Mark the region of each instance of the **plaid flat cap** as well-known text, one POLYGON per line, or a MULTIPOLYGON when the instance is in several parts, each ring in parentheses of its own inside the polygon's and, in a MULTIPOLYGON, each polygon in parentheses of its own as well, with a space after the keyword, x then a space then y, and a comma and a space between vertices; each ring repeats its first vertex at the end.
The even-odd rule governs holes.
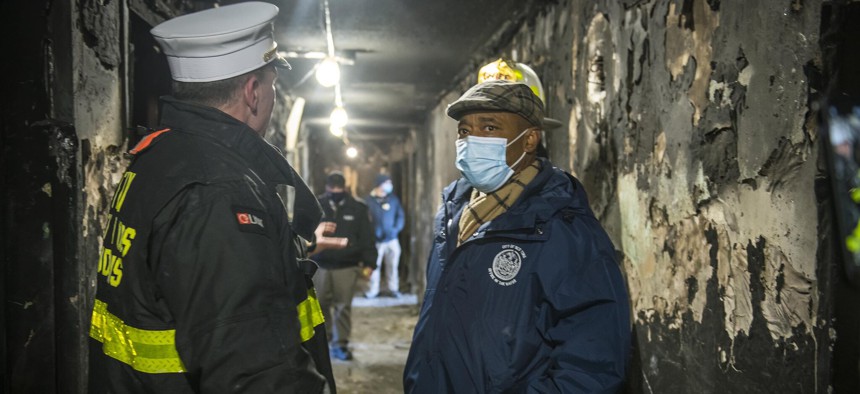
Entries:
POLYGON ((540 100, 526 84, 504 80, 489 80, 478 84, 469 89, 456 101, 447 107, 447 115, 458 121, 465 113, 480 111, 501 111, 514 113, 526 119, 533 126, 542 126, 544 115, 544 106, 540 100))

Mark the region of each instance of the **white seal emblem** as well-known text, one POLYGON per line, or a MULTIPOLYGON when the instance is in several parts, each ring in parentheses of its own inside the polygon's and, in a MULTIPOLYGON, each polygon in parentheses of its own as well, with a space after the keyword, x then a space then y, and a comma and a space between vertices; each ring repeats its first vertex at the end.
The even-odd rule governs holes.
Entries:
POLYGON ((492 267, 488 269, 490 278, 498 284, 504 286, 510 286, 517 282, 515 278, 520 270, 522 263, 526 256, 525 252, 519 247, 515 245, 504 245, 501 252, 498 253, 493 260, 492 267))

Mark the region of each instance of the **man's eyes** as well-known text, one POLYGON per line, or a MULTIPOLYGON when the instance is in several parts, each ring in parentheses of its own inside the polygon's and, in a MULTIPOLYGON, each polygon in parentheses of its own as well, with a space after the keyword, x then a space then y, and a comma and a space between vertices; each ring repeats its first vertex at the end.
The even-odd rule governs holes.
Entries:
MULTIPOLYGON (((497 126, 491 125, 485 125, 480 128, 481 131, 486 132, 494 132, 499 130, 501 129, 497 126)), ((463 136, 469 135, 473 133, 468 130, 470 129, 463 128, 459 128, 457 131, 458 135, 463 136)))

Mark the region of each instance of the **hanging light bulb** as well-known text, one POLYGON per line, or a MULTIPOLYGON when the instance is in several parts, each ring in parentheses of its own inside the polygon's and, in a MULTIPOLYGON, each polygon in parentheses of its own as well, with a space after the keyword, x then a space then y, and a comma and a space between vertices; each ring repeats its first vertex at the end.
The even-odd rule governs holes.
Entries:
POLYGON ((327 57, 319 63, 316 69, 315 76, 320 85, 327 87, 331 87, 339 83, 340 77, 340 72, 339 65, 335 59, 331 57, 327 57))
POLYGON ((331 127, 342 128, 346 126, 348 122, 348 115, 345 109, 341 106, 337 106, 332 110, 330 117, 330 121, 331 127))
POLYGON ((356 147, 351 146, 346 149, 346 155, 350 158, 356 158, 358 155, 358 151, 356 147))
POLYGON ((332 126, 331 124, 330 129, 331 134, 338 138, 343 136, 344 134, 344 129, 341 127, 335 127, 333 124, 332 126))

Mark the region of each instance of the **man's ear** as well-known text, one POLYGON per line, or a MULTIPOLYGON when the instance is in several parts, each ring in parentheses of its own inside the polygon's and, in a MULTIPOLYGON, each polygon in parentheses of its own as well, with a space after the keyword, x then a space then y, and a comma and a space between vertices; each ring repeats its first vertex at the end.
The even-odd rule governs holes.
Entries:
POLYGON ((250 75, 243 85, 242 91, 244 104, 250 109, 252 114, 256 115, 258 106, 260 101, 259 96, 259 90, 260 82, 255 72, 250 75))
POLYGON ((531 127, 528 131, 524 137, 524 151, 528 153, 535 153, 540 142, 541 136, 541 129, 537 127, 531 127))

